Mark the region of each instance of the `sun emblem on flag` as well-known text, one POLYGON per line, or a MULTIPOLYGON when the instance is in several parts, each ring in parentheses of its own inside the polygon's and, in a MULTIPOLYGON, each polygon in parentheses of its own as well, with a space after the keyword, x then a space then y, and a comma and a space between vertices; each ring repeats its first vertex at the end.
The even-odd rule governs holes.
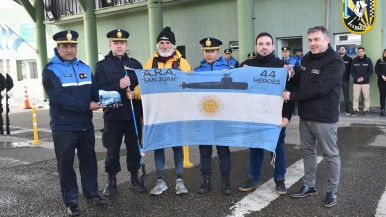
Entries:
POLYGON ((207 95, 209 96, 204 96, 199 100, 198 107, 199 112, 204 116, 212 118, 218 116, 222 111, 224 107, 224 105, 222 101, 218 96, 212 95, 207 95))

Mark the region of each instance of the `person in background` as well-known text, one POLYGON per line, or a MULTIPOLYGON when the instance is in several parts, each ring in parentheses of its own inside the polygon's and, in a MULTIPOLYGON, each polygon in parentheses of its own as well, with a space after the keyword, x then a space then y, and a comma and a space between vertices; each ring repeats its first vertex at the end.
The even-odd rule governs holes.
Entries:
POLYGON ((240 67, 239 66, 239 64, 237 60, 233 57, 232 56, 232 49, 227 48, 227 49, 224 50, 224 52, 225 60, 227 61, 228 67, 229 65, 231 69, 236 68, 240 67))
POLYGON ((345 71, 343 75, 342 82, 342 90, 344 101, 344 109, 345 115, 351 115, 350 109, 349 88, 350 71, 350 67, 353 59, 346 55, 347 50, 346 46, 342 45, 340 46, 339 47, 339 53, 342 58, 343 58, 345 65, 345 71))
POLYGON ((385 116, 385 108, 386 88, 386 49, 385 49, 381 58, 377 60, 375 67, 375 71, 378 77, 378 84, 380 96, 380 107, 381 105, 380 115, 381 117, 385 116))

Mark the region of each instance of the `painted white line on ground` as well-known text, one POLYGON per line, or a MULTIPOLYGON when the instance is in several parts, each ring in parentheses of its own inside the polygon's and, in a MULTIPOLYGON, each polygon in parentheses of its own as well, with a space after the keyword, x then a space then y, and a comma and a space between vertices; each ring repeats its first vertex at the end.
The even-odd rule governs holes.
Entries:
POLYGON ((377 206, 375 217, 385 217, 386 215, 386 189, 385 187, 385 191, 382 196, 380 200, 379 199, 378 208, 377 206))
MULTIPOLYGON (((272 201, 281 196, 275 192, 275 184, 273 178, 272 178, 258 188, 253 192, 249 194, 240 201, 230 208, 233 213, 228 217, 241 217, 247 214, 254 212, 259 211, 268 205, 272 201)), ((286 186, 288 188, 295 184, 298 180, 304 176, 303 160, 301 159, 293 164, 289 167, 287 169, 285 180, 286 186)), ((324 157, 318 156, 317 160, 318 165, 324 157)))

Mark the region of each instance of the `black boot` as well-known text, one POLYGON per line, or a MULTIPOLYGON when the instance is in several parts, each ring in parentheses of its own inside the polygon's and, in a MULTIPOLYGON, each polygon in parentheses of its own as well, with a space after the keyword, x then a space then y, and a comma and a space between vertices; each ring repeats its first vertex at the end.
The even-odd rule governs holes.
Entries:
POLYGON ((0 127, 0 135, 3 135, 4 134, 3 127, 0 127))
POLYGON ((204 194, 209 192, 211 189, 211 180, 209 175, 203 175, 203 181, 197 192, 200 194, 204 194))
POLYGON ((131 188, 133 188, 138 192, 142 193, 146 193, 147 192, 147 188, 145 187, 144 183, 141 182, 138 177, 138 173, 132 173, 131 176, 131 188))
POLYGON ((385 116, 385 109, 381 109, 380 115, 381 117, 385 116))
POLYGON ((233 191, 231 187, 229 179, 229 175, 225 175, 223 176, 222 177, 222 192, 226 195, 230 195, 233 191))
POLYGON ((116 185, 116 174, 112 173, 110 173, 108 174, 107 185, 105 189, 104 188, 103 195, 106 196, 112 196, 116 190, 117 186, 116 185))

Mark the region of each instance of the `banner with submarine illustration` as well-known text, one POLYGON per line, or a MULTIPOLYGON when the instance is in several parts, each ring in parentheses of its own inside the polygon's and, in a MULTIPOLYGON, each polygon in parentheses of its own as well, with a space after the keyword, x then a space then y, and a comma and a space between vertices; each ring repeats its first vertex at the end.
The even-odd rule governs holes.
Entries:
POLYGON ((159 69, 135 70, 138 77, 142 100, 144 117, 143 144, 144 151, 152 150, 169 147, 188 145, 212 145, 261 148, 274 152, 280 132, 280 126, 282 119, 282 107, 283 103, 282 94, 286 84, 287 69, 278 68, 243 67, 224 71, 186 72, 170 69, 159 69))

